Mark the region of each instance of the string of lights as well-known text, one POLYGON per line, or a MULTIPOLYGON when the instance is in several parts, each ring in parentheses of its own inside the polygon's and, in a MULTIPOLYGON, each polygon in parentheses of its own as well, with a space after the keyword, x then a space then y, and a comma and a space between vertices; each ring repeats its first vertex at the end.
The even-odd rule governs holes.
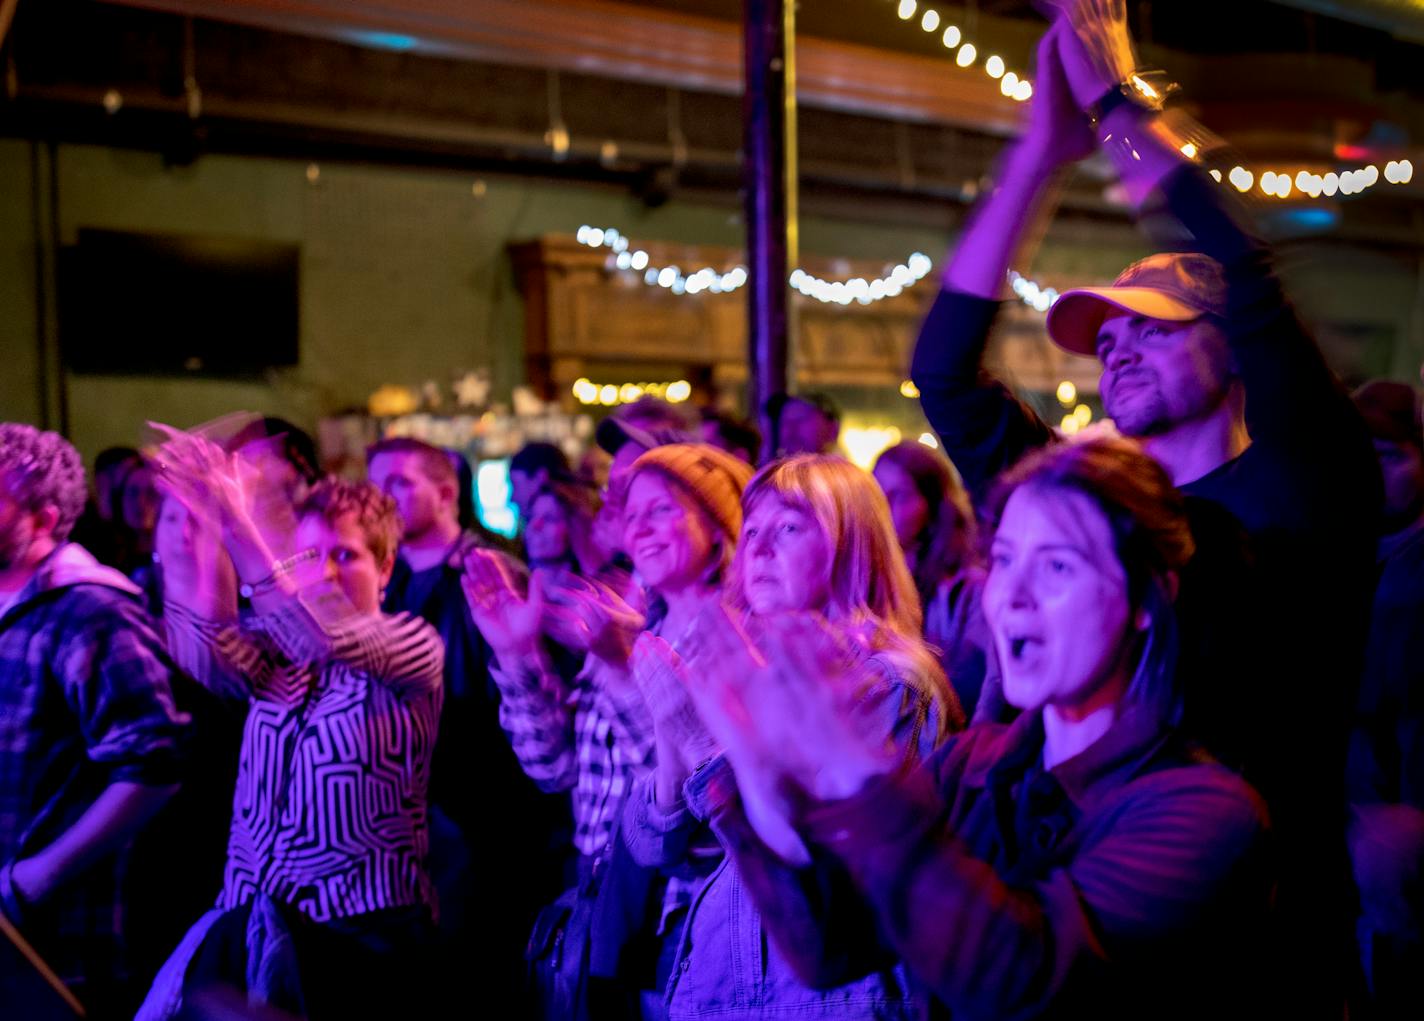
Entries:
MULTIPOLYGON (((1268 170, 1257 174, 1238 164, 1226 176, 1227 181, 1244 194, 1257 185, 1264 196, 1280 199, 1346 196, 1362 193, 1383 180, 1392 185, 1406 185, 1412 180, 1413 168, 1410 160, 1388 161, 1383 170, 1374 165, 1320 174, 1308 169, 1300 169, 1294 173, 1268 170)), ((942 31, 941 39, 946 49, 954 53, 955 64, 966 69, 976 65, 979 51, 974 42, 966 40, 959 26, 946 23, 937 10, 927 7, 922 10, 918 0, 897 0, 896 13, 901 20, 909 22, 919 16, 919 26, 928 34, 942 31)), ((1008 69, 1002 57, 992 53, 983 62, 983 71, 1000 82, 1001 93, 1022 103, 1032 97, 1033 89, 1029 78, 1008 69)), ((1181 150, 1190 159, 1198 158, 1197 146, 1187 142, 1181 150)), ((1210 174, 1220 183, 1224 178, 1221 171, 1213 169, 1210 174)))
MULTIPOLYGON (((975 65, 980 52, 974 43, 965 39, 962 30, 954 24, 946 24, 936 9, 926 8, 921 13, 918 0, 898 0, 897 13, 901 20, 911 21, 919 14, 919 24, 923 31, 932 34, 938 33, 945 48, 954 53, 955 64, 966 69, 975 65)), ((1002 95, 1019 102, 1025 102, 1033 96, 1033 86, 1028 77, 1009 69, 1003 58, 996 54, 991 54, 983 61, 983 70, 991 78, 999 80, 1002 95)))
MULTIPOLYGON (((663 287, 678 295, 706 292, 718 294, 734 291, 747 283, 748 273, 744 266, 739 265, 723 272, 707 266, 688 273, 674 265, 659 267, 650 264, 651 257, 646 250, 634 247, 628 238, 616 228, 601 228, 584 225, 577 230, 576 240, 584 246, 609 249, 612 267, 618 270, 641 273, 645 285, 663 287)), ((916 251, 882 277, 871 280, 859 277, 843 281, 825 280, 798 268, 790 274, 788 284, 802 294, 824 303, 844 305, 855 303, 866 305, 898 295, 924 278, 933 267, 932 259, 916 251)))
MULTIPOLYGON (((1258 177, 1245 167, 1235 165, 1227 175, 1226 180, 1240 192, 1247 193, 1257 186, 1263 195, 1288 200, 1295 192, 1311 198, 1355 195, 1372 188, 1382 180, 1393 185, 1409 184, 1413 175, 1413 165, 1409 159, 1387 162, 1383 174, 1375 164, 1338 172, 1333 171, 1322 174, 1303 169, 1292 175, 1288 172, 1264 171, 1258 177)), ((1219 170, 1211 170, 1212 176, 1219 181, 1223 179, 1219 170)), ((1190 158, 1195 153, 1186 153, 1190 158)))
POLYGON ((614 384, 610 383, 600 384, 582 376, 572 386, 572 394, 582 405, 602 405, 608 407, 636 402, 645 396, 656 397, 675 404, 687 401, 692 395, 692 385, 684 379, 665 383, 656 382, 650 383, 646 382, 614 384))

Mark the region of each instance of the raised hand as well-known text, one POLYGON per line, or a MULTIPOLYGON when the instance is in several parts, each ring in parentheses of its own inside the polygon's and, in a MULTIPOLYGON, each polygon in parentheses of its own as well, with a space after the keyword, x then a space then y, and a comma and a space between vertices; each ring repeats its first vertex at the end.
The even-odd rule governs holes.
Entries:
POLYGON ((229 529, 234 521, 248 517, 248 502, 235 460, 209 439, 160 423, 148 422, 149 426, 165 438, 153 457, 158 469, 160 488, 180 499, 192 514, 216 519, 211 523, 229 529))
POLYGON ((1043 0, 1042 6, 1055 13, 1057 19, 1072 30, 1063 33, 1059 45, 1064 73, 1075 100, 1081 109, 1087 110, 1107 92, 1127 80, 1137 67, 1137 59, 1128 27, 1124 0, 1043 0))
POLYGON ((662 746, 670 748, 676 753, 683 776, 717 754, 719 747, 698 714, 688 692, 693 682, 687 677, 681 659, 668 643, 661 638, 645 633, 635 643, 630 660, 631 672, 642 694, 662 746))
POLYGON ((627 665, 632 649, 646 623, 645 617, 607 586, 565 573, 551 580, 547 589, 547 601, 553 609, 549 619, 552 626, 568 636, 579 648, 583 648, 612 666, 620 668, 627 665))
POLYGON ((782 617, 777 626, 768 628, 762 642, 772 682, 757 711, 784 721, 786 727, 780 740, 799 749, 788 761, 797 769, 794 779, 805 790, 820 800, 844 798, 856 794, 869 778, 891 770, 894 761, 886 754, 886 735, 867 733, 853 709, 863 693, 861 660, 823 618, 808 613, 782 617))
POLYGON ((1062 62, 1062 36, 1071 32, 1071 27, 1065 21, 1055 20, 1041 40, 1038 48, 1035 87, 1022 144, 1032 150, 1039 163, 1046 167, 1056 168, 1082 159, 1091 154, 1096 146, 1090 125, 1067 79, 1062 62))
POLYGON ((461 582, 474 622, 487 642, 502 660, 536 653, 544 607, 543 582, 538 571, 531 576, 527 596, 520 593, 515 577, 499 554, 489 550, 472 548, 465 553, 461 582))

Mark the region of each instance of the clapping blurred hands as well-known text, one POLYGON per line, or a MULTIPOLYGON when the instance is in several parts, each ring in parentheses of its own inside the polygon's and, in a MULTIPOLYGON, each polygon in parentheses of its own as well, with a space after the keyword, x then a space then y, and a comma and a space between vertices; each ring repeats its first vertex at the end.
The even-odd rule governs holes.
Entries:
POLYGON ((721 607, 709 608, 678 644, 689 695, 708 733, 727 751, 749 819, 767 845, 788 861, 805 861, 806 853, 793 826, 805 799, 823 800, 846 797, 857 792, 867 780, 892 768, 881 741, 863 732, 852 711, 861 689, 857 655, 823 618, 812 614, 789 614, 753 623, 751 633, 721 607))

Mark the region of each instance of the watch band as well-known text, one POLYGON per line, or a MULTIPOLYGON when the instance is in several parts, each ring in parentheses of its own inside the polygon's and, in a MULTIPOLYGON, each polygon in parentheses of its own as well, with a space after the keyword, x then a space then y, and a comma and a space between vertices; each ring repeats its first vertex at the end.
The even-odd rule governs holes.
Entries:
POLYGON ((1090 108, 1088 112, 1094 124, 1099 123, 1121 106, 1131 105, 1150 112, 1161 112, 1171 96, 1180 91, 1180 86, 1163 71, 1139 70, 1132 73, 1123 81, 1109 88, 1090 108))

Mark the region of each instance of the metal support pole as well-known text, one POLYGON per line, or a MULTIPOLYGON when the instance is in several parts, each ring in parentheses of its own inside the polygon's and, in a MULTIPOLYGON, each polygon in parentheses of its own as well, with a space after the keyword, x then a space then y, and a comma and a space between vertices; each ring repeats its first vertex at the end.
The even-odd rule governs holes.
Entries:
POLYGON ((777 449, 776 423, 769 420, 765 410, 768 396, 787 389, 788 360, 794 328, 788 283, 789 270, 798 259, 798 248, 794 10, 795 0, 744 0, 744 88, 743 99, 744 203, 749 277, 748 296, 748 411, 760 421, 764 438, 762 460, 767 460, 777 449))

